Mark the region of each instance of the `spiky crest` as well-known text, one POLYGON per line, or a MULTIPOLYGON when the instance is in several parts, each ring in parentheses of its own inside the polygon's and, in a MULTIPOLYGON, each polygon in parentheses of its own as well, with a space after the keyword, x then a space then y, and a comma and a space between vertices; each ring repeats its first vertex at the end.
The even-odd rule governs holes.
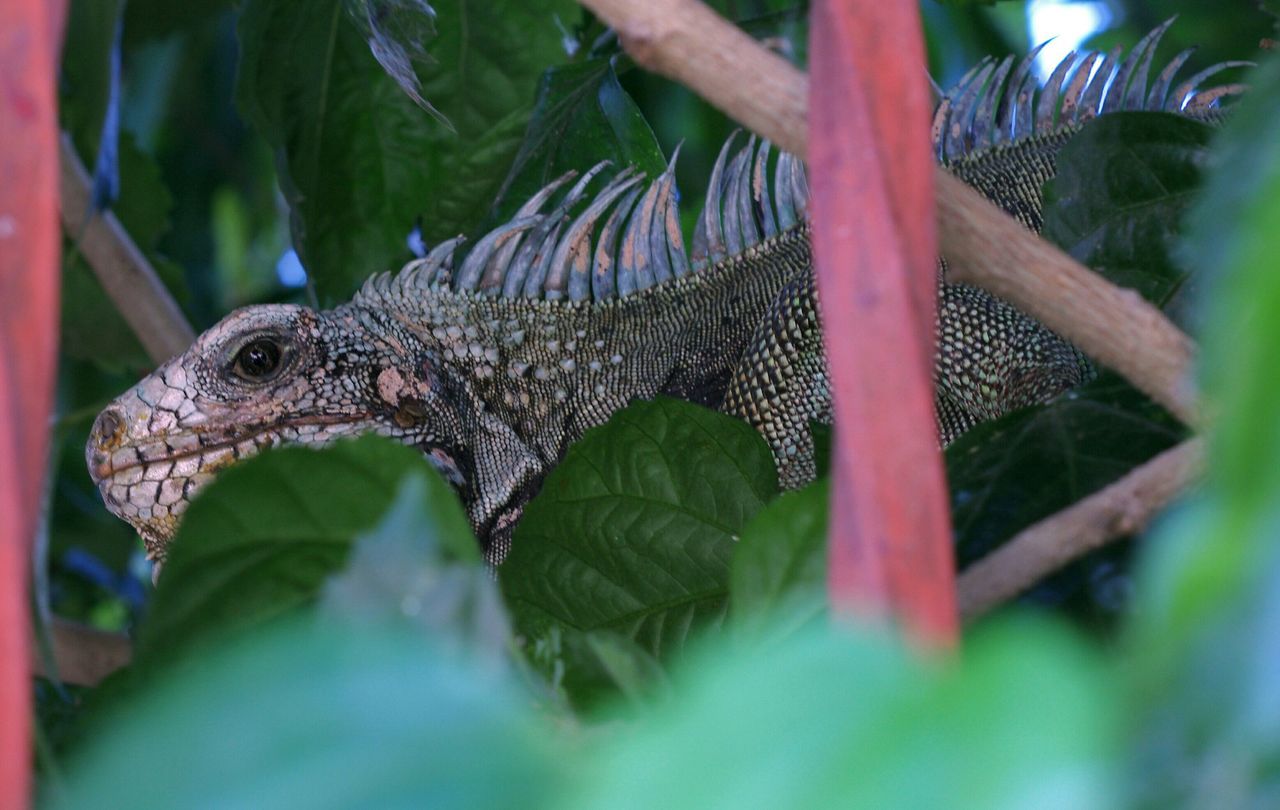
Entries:
POLYGON ((1158 44, 1175 19, 1171 18, 1144 36, 1123 60, 1119 46, 1106 54, 1095 52, 1070 53, 1056 66, 1043 88, 1038 88, 1031 68, 1044 43, 1033 50, 1014 67, 1013 56, 997 62, 989 56, 970 69, 951 90, 941 94, 931 129, 935 154, 940 161, 949 162, 983 150, 1025 138, 1052 134, 1076 128, 1097 115, 1119 111, 1173 111, 1192 117, 1205 117, 1225 98, 1242 93, 1246 87, 1237 83, 1201 88, 1209 77, 1231 68, 1252 66, 1251 62, 1233 61, 1218 63, 1188 78, 1169 93, 1169 88, 1194 49, 1183 50, 1168 63, 1148 89, 1148 78, 1158 44))
POLYGON ((649 184, 633 168, 624 168, 598 189, 583 208, 589 186, 610 164, 599 162, 580 177, 573 170, 548 183, 507 221, 479 238, 455 271, 454 257, 464 240, 462 236, 440 243, 425 256, 406 265, 398 274, 382 273, 369 278, 355 298, 355 304, 374 305, 420 290, 445 289, 506 297, 604 301, 624 297, 670 279, 702 271, 795 225, 802 218, 809 193, 802 163, 789 153, 772 154, 771 144, 752 138, 735 151, 736 132, 724 145, 715 164, 705 206, 698 218, 691 251, 686 253, 681 230, 674 176, 678 147, 666 170, 649 184), (769 164, 773 163, 773 189, 769 182, 769 164), (561 190, 577 179, 568 191, 561 190))

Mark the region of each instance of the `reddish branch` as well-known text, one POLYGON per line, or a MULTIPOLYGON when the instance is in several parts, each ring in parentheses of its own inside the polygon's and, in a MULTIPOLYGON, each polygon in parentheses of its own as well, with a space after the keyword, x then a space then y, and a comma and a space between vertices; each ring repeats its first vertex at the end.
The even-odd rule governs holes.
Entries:
POLYGON ((36 528, 47 461, 48 416, 52 409, 57 352, 59 253, 55 78, 64 7, 60 0, 4 0, 0 5, 0 719, 0 808, 26 807, 30 790, 31 690, 29 676, 28 610, 29 549, 36 528))
POLYGON ((825 313, 824 338, 837 429, 829 536, 828 588, 836 608, 897 614, 919 640, 950 646, 956 638, 955 580, 946 484, 934 432, 933 348, 936 301, 936 252, 932 218, 919 215, 931 207, 933 162, 928 144, 929 94, 925 79, 917 69, 924 55, 915 5, 817 0, 812 8, 809 154, 814 263, 825 313))
POLYGON ((195 338, 194 332, 164 284, 113 213, 108 211, 95 215, 91 213, 91 181, 68 136, 64 135, 61 144, 61 169, 62 219, 69 237, 80 239, 78 246, 110 299, 137 336, 152 359, 159 364, 185 350, 195 338))

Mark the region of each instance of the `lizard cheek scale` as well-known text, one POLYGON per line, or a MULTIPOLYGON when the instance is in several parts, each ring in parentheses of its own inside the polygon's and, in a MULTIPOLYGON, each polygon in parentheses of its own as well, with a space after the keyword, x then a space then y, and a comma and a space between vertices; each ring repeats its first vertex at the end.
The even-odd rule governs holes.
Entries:
MULTIPOLYGON (((724 143, 686 252, 672 164, 655 179, 604 163, 556 178, 503 223, 465 249, 462 236, 442 242, 397 273, 378 273, 347 303, 323 313, 293 305, 263 305, 236 311, 108 406, 97 418, 85 451, 89 471, 109 510, 136 527, 153 559, 163 560, 185 508, 218 470, 280 443, 321 446, 345 436, 373 431, 415 447, 458 491, 490 563, 501 564, 525 505, 574 440, 636 398, 675 396, 718 409, 750 423, 769 443, 783 486, 800 487, 816 474, 810 423, 831 421, 831 402, 806 216, 808 189, 802 162, 752 138, 740 145, 736 136, 724 143)), ((1238 86, 1172 88, 1180 58, 1158 73, 1149 68, 1167 22, 1144 37, 1124 60, 1112 56, 1092 75, 1093 56, 1072 54, 1040 89, 1031 70, 1032 58, 981 63, 940 99, 931 130, 939 164, 1038 233, 1041 226, 1042 186, 1055 175, 1058 150, 1089 118, 1122 110, 1161 110, 1211 122, 1221 116, 1217 104, 1238 86)), ((1075 347, 1020 311, 978 288, 948 283, 945 263, 940 262, 935 385, 939 438, 944 445, 975 424, 1050 399, 1091 378, 1093 366, 1075 347)), ((1195 75, 1201 82, 1228 63, 1195 75)))

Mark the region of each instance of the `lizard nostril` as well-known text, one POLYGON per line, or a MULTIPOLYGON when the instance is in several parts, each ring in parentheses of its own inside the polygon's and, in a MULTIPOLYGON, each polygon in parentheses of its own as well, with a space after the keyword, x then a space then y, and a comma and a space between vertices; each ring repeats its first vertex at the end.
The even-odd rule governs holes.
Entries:
POLYGON ((91 442, 99 451, 108 451, 114 449, 119 442, 123 430, 123 420, 116 409, 108 408, 101 413, 96 419, 91 432, 91 442))

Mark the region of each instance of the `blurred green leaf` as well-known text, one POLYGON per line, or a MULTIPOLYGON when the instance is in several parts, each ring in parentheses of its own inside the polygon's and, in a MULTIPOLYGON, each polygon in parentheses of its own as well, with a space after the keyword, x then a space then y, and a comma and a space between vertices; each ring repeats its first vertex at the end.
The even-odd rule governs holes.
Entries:
POLYGON ((357 539, 347 568, 330 579, 324 588, 323 605, 337 616, 371 621, 399 618, 476 654, 500 659, 510 651, 511 633, 503 605, 491 572, 482 565, 479 547, 460 507, 447 508, 443 498, 432 497, 433 483, 415 471, 402 478, 394 501, 378 525, 357 539))
POLYGON ((730 588, 731 607, 736 618, 783 610, 799 599, 812 599, 816 594, 818 603, 825 597, 829 479, 823 478, 798 491, 784 493, 753 517, 744 528, 733 557, 730 588))
POLYGON ((547 478, 539 495, 527 505, 500 573, 503 591, 519 633, 534 642, 556 626, 582 631, 606 630, 618 633, 661 661, 681 649, 696 629, 717 626, 724 618, 734 536, 777 490, 776 473, 769 450, 758 433, 743 422, 685 402, 667 399, 634 403, 582 437, 547 478))
MULTIPOLYGON (((60 125, 69 131, 82 162, 91 170, 98 156, 103 123, 110 101, 109 62, 118 15, 124 3, 83 1, 71 3, 60 75, 60 125)), ((80 233, 69 233, 64 252, 61 346, 73 358, 92 360, 111 370, 150 368, 152 364, 128 324, 117 312, 74 244, 80 233)), ((139 149, 133 136, 125 130, 118 139, 116 160, 120 177, 120 195, 111 208, 140 249, 151 259, 167 286, 180 300, 186 296, 181 270, 155 254, 158 242, 168 229, 172 198, 153 159, 139 149)))
POLYGON ((820 624, 768 644, 715 644, 676 677, 676 696, 639 720, 629 734, 597 747, 585 777, 566 807, 743 809, 789 807, 946 808, 1112 808, 1115 743, 1114 701, 1098 661, 1059 626, 1038 622, 994 628, 967 645, 962 664, 924 666, 887 635, 820 624))
POLYGON ((1176 515, 1163 530, 1144 570, 1129 650, 1140 721, 1135 728, 1140 747, 1133 771, 1141 806, 1207 806, 1268 807, 1280 800, 1280 643, 1280 559, 1275 542, 1280 521, 1280 385, 1274 372, 1274 347, 1280 339, 1280 277, 1273 270, 1280 251, 1280 106, 1280 59, 1273 56, 1250 76, 1250 93, 1240 102, 1215 147, 1220 161, 1191 217, 1186 256, 1212 283, 1201 367, 1205 395, 1214 414, 1210 474, 1202 497, 1176 515))
POLYGON ((631 165, 654 179, 666 169, 663 152, 646 120, 630 97, 619 84, 610 60, 600 58, 550 69, 542 76, 533 113, 525 137, 494 204, 493 222, 505 221, 543 186, 569 170, 583 171, 600 161, 611 160, 614 173, 631 165))
POLYGON ((311 808, 386 807, 474 808, 549 807, 568 757, 532 712, 527 696, 516 690, 504 670, 471 661, 402 628, 348 624, 330 617, 291 622, 213 650, 177 668, 116 712, 109 723, 97 728, 67 781, 67 790, 46 805, 58 808, 311 808))
POLYGON ((594 711, 602 706, 626 705, 633 708, 646 706, 665 693, 669 686, 665 666, 633 639, 620 633, 604 630, 580 631, 560 625, 551 625, 537 637, 524 639, 524 659, 556 696, 579 713, 594 711))
POLYGON ((139 635, 138 658, 150 660, 170 660, 194 640, 271 619, 315 600, 325 580, 345 565, 354 540, 374 527, 387 511, 406 476, 420 477, 426 484, 419 514, 429 515, 431 521, 414 529, 419 538, 457 536, 447 543, 451 550, 471 533, 455 494, 416 450, 380 437, 367 436, 319 450, 297 447, 269 451, 221 472, 213 483, 195 499, 182 521, 139 635))
POLYGON ((1175 255, 1180 226, 1200 186, 1209 155, 1208 143, 1215 129, 1207 124, 1169 113, 1127 112, 1098 116, 1067 142, 1057 156, 1057 175, 1045 185, 1043 236, 1116 284, 1137 291, 1185 325, 1195 291, 1187 292, 1189 273, 1175 255))
POLYGON ((528 115, 538 74, 564 57, 557 19, 574 20, 579 12, 572 0, 541 0, 495 3, 437 3, 437 39, 426 47, 436 63, 418 68, 423 97, 442 112, 457 130, 456 136, 413 102, 375 60, 363 36, 338 0, 252 0, 244 7, 239 27, 242 51, 236 97, 244 114, 277 151, 279 176, 291 209, 294 243, 324 302, 344 300, 371 273, 397 269, 410 256, 405 240, 419 218, 429 242, 473 229, 493 199, 517 144, 510 137, 513 116, 528 115), (467 185, 462 185, 453 166, 460 161, 471 164, 467 185))

